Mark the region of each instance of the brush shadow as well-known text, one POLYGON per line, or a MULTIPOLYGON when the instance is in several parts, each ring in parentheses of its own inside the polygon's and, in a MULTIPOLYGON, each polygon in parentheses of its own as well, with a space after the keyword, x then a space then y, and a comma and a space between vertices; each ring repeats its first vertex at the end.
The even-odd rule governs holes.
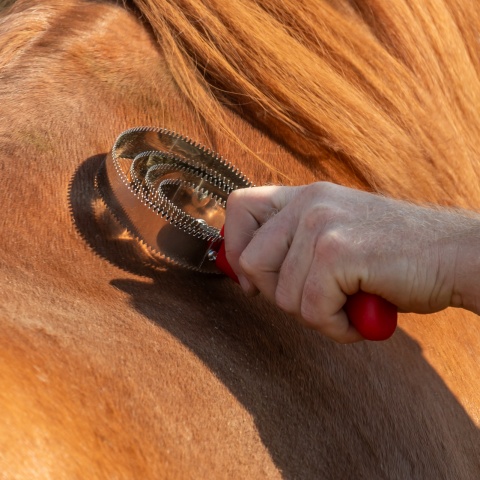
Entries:
POLYGON ((106 232, 117 227, 107 212, 99 215, 97 204, 99 199, 94 187, 94 176, 105 156, 101 155, 86 160, 78 169, 71 184, 70 198, 72 214, 76 227, 92 250, 109 262, 131 273, 149 278, 153 282, 145 282, 138 279, 114 279, 111 284, 129 295, 132 307, 155 324, 171 333, 204 362, 253 417, 261 439, 284 478, 359 479, 359 472, 372 471, 370 478, 456 478, 459 470, 467 473, 461 480, 478 478, 480 462, 474 460, 480 449, 480 432, 442 380, 425 360, 418 344, 399 329, 389 342, 359 344, 351 346, 338 345, 301 327, 260 298, 245 299, 235 284, 224 278, 193 273, 166 264, 156 269, 152 268, 151 259, 134 239, 124 240, 113 239, 106 232), (341 450, 344 463, 336 461, 341 450))

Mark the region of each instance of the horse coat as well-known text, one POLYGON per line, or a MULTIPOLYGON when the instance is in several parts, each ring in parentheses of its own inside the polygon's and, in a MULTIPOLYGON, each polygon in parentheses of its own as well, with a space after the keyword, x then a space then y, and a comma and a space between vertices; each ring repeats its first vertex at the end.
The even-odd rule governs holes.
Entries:
MULTIPOLYGON (((432 28, 419 17, 417 44, 410 42, 395 9, 414 12, 413 2, 394 1, 388 13, 372 1, 369 9, 354 2, 318 2, 325 14, 323 27, 360 49, 363 37, 346 27, 356 24, 392 58, 392 79, 399 88, 373 82, 376 50, 355 66, 352 54, 335 57, 318 36, 319 54, 336 67, 320 66, 326 91, 331 73, 355 83, 358 97, 341 93, 341 82, 316 119, 285 99, 302 99, 302 89, 266 89, 278 64, 292 65, 281 81, 293 86, 295 58, 271 58, 251 38, 236 49, 238 56, 216 61, 217 50, 201 55, 205 48, 188 29, 190 24, 215 46, 239 40, 253 4, 244 1, 234 5, 240 18, 234 29, 222 28, 231 21, 221 3, 141 2, 128 8, 111 2, 70 1, 20 2, 3 10, 0 25, 1 278, 0 333, 0 478, 306 478, 477 479, 480 474, 479 322, 474 314, 452 309, 429 316, 401 315, 397 333, 387 342, 340 346, 302 327, 261 298, 248 299, 228 279, 201 275, 163 264, 152 269, 149 253, 120 227, 105 208, 95 189, 95 174, 119 132, 137 125, 164 126, 185 134, 223 154, 257 183, 303 184, 325 179, 413 200, 474 207, 480 199, 477 176, 479 120, 471 114, 479 105, 478 63, 471 67, 463 81, 454 81, 440 51, 436 57, 432 28), (414 78, 425 79, 421 59, 435 72, 414 91, 414 78), (228 88, 220 81, 244 73, 254 77, 250 86, 242 76, 228 88), (265 79, 248 63, 264 56, 265 79), (429 117, 434 100, 446 108, 429 117), (276 111, 264 98, 278 99, 276 111), (426 116, 413 115, 421 105, 426 116)), ((299 2, 297 17, 287 15, 289 4, 265 2, 264 9, 276 20, 264 25, 266 39, 274 28, 307 45, 315 44, 315 33, 309 30, 308 3, 299 2)), ((437 8, 456 37, 466 38, 480 23, 464 1, 437 8)), ((465 40, 465 53, 473 46, 465 40)))

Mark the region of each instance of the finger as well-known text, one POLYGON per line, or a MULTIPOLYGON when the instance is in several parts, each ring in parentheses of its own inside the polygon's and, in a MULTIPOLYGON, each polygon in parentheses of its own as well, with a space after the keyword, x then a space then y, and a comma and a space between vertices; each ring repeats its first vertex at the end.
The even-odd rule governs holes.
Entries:
POLYGON ((273 303, 275 303, 275 294, 277 286, 279 272, 290 247, 296 226, 295 219, 283 210, 273 217, 272 217, 256 231, 250 242, 244 250, 239 259, 239 263, 241 270, 256 287, 273 303))
POLYGON ((277 286, 275 293, 275 299, 277 306, 288 313, 298 316, 300 316, 301 305, 304 288, 314 257, 315 241, 315 236, 312 232, 304 230, 300 222, 294 235, 289 249, 285 257, 280 269, 277 286))
POLYGON ((301 313, 301 320, 305 325, 318 331, 324 335, 340 343, 352 343, 364 339, 352 325, 351 325, 343 308, 347 297, 341 289, 339 284, 328 265, 328 260, 324 259, 324 262, 318 262, 318 256, 312 265, 306 278, 302 295, 300 311, 301 313))
POLYGON ((271 186, 269 187, 256 187, 248 189, 242 189, 232 192, 229 197, 227 204, 225 227, 224 231, 225 237, 225 247, 227 259, 235 272, 240 277, 244 275, 239 263, 240 256, 253 237, 256 230, 268 220, 273 215, 284 207, 288 202, 293 193, 294 187, 279 187, 271 186))

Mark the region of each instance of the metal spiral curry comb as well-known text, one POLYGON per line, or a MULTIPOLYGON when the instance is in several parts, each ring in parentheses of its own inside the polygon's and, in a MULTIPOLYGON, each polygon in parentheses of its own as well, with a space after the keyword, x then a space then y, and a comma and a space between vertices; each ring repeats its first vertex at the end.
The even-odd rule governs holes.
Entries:
MULTIPOLYGON (((245 176, 219 155, 187 138, 165 129, 141 127, 125 131, 118 138, 97 175, 97 186, 104 203, 123 227, 148 247, 153 257, 200 272, 211 273, 223 273, 238 282, 236 275, 226 259, 223 237, 226 204, 229 194, 234 190, 253 186, 245 176)), ((364 337, 371 340, 383 340, 393 335, 397 322, 397 308, 380 297, 360 291, 349 297, 344 307, 351 322, 364 337)))

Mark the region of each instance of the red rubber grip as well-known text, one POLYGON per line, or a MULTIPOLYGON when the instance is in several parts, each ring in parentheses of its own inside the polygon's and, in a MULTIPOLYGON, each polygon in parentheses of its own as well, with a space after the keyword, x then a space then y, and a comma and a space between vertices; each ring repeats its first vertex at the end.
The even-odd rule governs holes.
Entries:
MULTIPOLYGON (((225 245, 224 241, 222 241, 219 248, 217 252, 217 256, 215 262, 217 267, 224 273, 232 279, 237 283, 239 283, 238 277, 233 270, 226 258, 225 245)), ((220 234, 223 236, 223 227, 220 234)))
MULTIPOLYGON (((376 341, 385 340, 392 336, 397 326, 397 307, 383 298, 376 295, 360 291, 352 295, 347 297, 344 309, 351 323, 365 339, 376 341)), ((216 264, 219 269, 239 284, 238 278, 231 267, 226 258, 224 242, 222 241, 218 248, 216 260, 216 264)), ((223 236, 223 227, 220 234, 223 236)))
POLYGON ((376 341, 385 340, 392 336, 397 326, 397 307, 381 297, 376 295, 359 291, 353 295, 348 296, 345 304, 344 309, 351 323, 365 339, 376 341))

